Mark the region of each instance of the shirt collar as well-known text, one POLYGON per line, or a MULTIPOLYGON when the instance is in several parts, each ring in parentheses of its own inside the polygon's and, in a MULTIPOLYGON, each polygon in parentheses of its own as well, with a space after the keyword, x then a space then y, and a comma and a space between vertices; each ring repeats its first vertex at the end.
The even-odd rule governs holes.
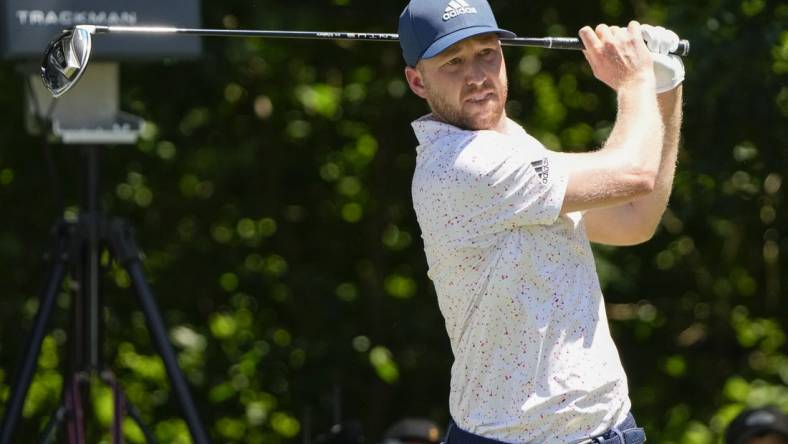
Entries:
MULTIPOLYGON (((433 114, 427 114, 417 119, 411 123, 417 138, 420 145, 429 145, 446 136, 456 136, 473 134, 480 131, 465 130, 450 124, 437 120, 433 114)), ((505 134, 511 136, 521 137, 527 134, 521 125, 512 120, 507 117, 505 130, 505 134)))

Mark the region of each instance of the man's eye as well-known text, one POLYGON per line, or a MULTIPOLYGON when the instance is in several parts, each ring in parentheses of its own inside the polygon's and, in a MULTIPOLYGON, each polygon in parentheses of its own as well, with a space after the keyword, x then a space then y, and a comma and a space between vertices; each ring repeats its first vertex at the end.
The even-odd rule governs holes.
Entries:
POLYGON ((454 58, 450 60, 446 63, 446 64, 450 66, 462 64, 462 60, 459 58, 454 58))
POLYGON ((481 50, 481 55, 484 56, 488 56, 494 53, 493 49, 489 48, 488 48, 481 50))

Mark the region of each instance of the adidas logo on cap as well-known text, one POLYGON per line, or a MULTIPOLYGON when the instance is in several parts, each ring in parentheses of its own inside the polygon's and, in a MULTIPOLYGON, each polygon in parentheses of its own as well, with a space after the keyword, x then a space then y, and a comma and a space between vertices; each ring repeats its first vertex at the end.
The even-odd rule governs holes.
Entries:
POLYGON ((451 0, 445 10, 445 14, 443 16, 443 20, 446 21, 464 14, 473 14, 478 13, 477 9, 471 6, 464 0, 451 0))

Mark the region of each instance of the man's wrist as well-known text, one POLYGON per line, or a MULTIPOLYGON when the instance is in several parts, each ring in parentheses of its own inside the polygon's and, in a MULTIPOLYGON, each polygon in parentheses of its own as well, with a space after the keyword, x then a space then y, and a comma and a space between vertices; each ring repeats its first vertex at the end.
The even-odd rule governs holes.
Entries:
POLYGON ((646 73, 637 76, 633 76, 620 83, 617 93, 621 94, 630 91, 639 91, 642 89, 646 89, 650 91, 654 91, 656 86, 656 80, 653 73, 646 73))

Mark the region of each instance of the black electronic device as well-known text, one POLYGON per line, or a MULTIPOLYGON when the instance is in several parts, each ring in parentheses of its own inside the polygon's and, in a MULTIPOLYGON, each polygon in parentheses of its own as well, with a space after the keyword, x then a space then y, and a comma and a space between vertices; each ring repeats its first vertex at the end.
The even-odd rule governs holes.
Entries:
POLYGON ((104 302, 101 285, 106 269, 102 261, 109 258, 127 271, 158 352, 163 361, 174 397, 178 400, 194 444, 210 444, 210 437, 200 418, 153 294, 143 271, 142 257, 129 222, 109 216, 101 207, 100 180, 100 152, 108 145, 133 145, 138 139, 144 119, 120 110, 119 61, 160 61, 164 59, 196 59, 202 50, 199 37, 180 39, 128 39, 123 35, 104 40, 91 49, 100 62, 81 73, 82 81, 66 98, 54 99, 41 82, 40 66, 49 42, 75 26, 106 26, 163 25, 200 26, 199 0, 0 0, 0 57, 18 64, 19 71, 25 76, 29 132, 40 135, 55 189, 58 215, 52 234, 52 245, 47 256, 50 269, 21 362, 13 378, 0 423, 0 444, 23 442, 53 443, 63 436, 70 443, 80 444, 91 441, 94 433, 84 412, 90 401, 89 393, 98 379, 113 392, 112 443, 124 443, 124 425, 127 415, 138 424, 147 444, 157 443, 153 431, 143 422, 140 414, 126 396, 104 357, 104 302), (59 403, 37 440, 28 433, 24 437, 13 434, 21 419, 26 397, 35 373, 39 353, 59 295, 65 290, 64 282, 69 282, 71 321, 68 334, 68 356, 62 368, 63 386, 59 403), (65 216, 57 185, 57 169, 48 147, 53 134, 63 145, 80 145, 82 164, 82 197, 76 219, 65 216))

